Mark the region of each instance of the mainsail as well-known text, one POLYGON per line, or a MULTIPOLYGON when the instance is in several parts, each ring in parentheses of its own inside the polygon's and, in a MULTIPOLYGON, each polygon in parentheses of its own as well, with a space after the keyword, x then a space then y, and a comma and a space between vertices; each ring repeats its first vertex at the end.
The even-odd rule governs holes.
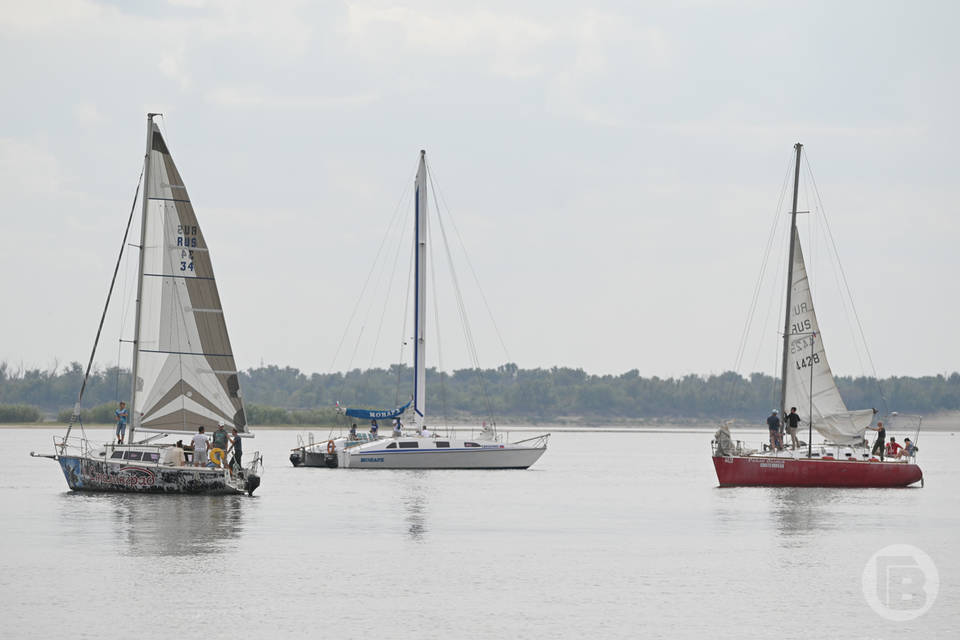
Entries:
POLYGON ((825 349, 814 309, 811 291, 800 244, 799 234, 794 233, 795 238, 791 303, 789 311, 789 342, 785 382, 785 411, 795 406, 802 417, 810 413, 812 400, 813 427, 829 441, 840 444, 856 444, 862 442, 863 435, 873 416, 873 410, 849 411, 841 397, 826 357, 825 349))
POLYGON ((195 432, 198 426, 213 427, 219 422, 246 433, 246 422, 235 362, 225 323, 207 244, 200 228, 185 187, 159 129, 153 124, 152 128, 147 177, 142 259, 139 334, 133 414, 135 428, 160 432, 195 432))

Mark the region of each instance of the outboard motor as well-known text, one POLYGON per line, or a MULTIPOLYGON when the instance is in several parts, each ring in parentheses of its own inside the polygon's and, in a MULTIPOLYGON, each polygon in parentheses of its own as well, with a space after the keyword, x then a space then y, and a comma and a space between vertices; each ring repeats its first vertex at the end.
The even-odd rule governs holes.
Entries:
POLYGON ((260 479, 258 475, 254 474, 250 474, 247 478, 245 484, 245 489, 248 493, 248 495, 252 496, 254 491, 258 488, 260 483, 260 479))
POLYGON ((290 461, 293 465, 295 467, 301 466, 303 464, 303 460, 299 452, 294 452, 289 456, 290 461))

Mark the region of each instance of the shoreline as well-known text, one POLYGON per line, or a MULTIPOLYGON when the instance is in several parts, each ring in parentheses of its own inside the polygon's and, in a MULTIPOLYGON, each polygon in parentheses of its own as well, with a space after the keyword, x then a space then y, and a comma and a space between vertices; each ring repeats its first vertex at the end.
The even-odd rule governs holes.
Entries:
MULTIPOLYGON (((594 432, 671 431, 716 429, 724 422, 733 430, 765 429, 766 425, 759 421, 749 421, 738 419, 728 421, 688 418, 615 419, 592 422, 583 417, 566 416, 551 420, 501 422, 498 426, 498 431, 541 431, 551 429, 558 432, 572 432, 587 431, 594 432)), ((951 432, 960 430, 960 411, 941 413, 923 417, 921 431, 951 432)), ((349 427, 345 425, 315 424, 280 424, 276 425, 252 425, 252 431, 344 431, 349 427)), ((0 429, 65 429, 67 425, 51 421, 34 423, 1 423, 0 429)), ((482 420, 452 421, 448 427, 436 427, 443 430, 462 431, 480 430, 482 420)), ((88 424, 82 428, 89 430, 113 430, 114 424, 88 424)))

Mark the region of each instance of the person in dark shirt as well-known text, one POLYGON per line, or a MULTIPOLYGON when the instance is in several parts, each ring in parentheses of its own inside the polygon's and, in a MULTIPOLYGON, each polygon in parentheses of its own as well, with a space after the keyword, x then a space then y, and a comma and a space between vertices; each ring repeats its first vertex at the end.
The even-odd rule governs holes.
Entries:
POLYGON ((242 440, 236 428, 233 428, 231 442, 227 450, 228 454, 232 449, 233 453, 233 458, 230 464, 231 469, 236 468, 242 468, 242 440))
POLYGON ((798 427, 800 420, 796 407, 791 407, 790 413, 785 417, 786 427, 786 431, 790 436, 792 440, 792 444, 791 448, 795 450, 799 447, 799 442, 797 436, 798 427))
POLYGON ((879 455, 882 461, 884 458, 886 433, 882 422, 878 421, 876 427, 867 427, 872 430, 878 432, 876 440, 872 449, 872 455, 879 455))
POLYGON ((776 450, 782 449, 782 441, 780 432, 781 424, 777 410, 773 410, 771 414, 767 419, 770 441, 770 445, 771 449, 776 450))

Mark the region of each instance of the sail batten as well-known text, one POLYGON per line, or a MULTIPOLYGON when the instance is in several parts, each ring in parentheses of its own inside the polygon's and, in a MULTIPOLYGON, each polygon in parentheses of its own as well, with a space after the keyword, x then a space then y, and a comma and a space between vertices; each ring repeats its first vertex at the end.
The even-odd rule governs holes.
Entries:
POLYGON ((142 286, 134 415, 137 425, 147 430, 195 432, 198 426, 213 427, 220 422, 246 432, 246 418, 240 393, 237 369, 227 331, 208 247, 185 187, 159 129, 154 125, 145 198, 142 286))
POLYGON ((793 278, 789 313, 788 354, 784 384, 785 410, 796 407, 801 415, 809 414, 812 406, 813 427, 830 441, 840 444, 853 444, 862 442, 863 435, 873 416, 873 410, 849 411, 840 394, 826 356, 826 351, 814 308, 812 296, 799 236, 795 233, 794 245, 793 278))

